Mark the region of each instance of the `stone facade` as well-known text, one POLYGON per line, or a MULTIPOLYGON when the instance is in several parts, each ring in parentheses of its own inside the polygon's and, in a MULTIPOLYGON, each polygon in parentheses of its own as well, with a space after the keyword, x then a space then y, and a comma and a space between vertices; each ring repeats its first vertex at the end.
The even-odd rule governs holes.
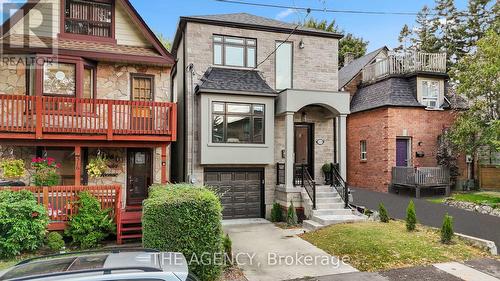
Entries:
POLYGON ((0 67, 0 94, 19 95, 26 95, 26 69, 24 64, 16 64, 18 65, 14 68, 3 66, 0 67))
MULTIPOLYGON (((438 136, 442 134, 442 130, 451 126, 455 119, 455 112, 448 110, 428 110, 421 108, 387 107, 355 113, 348 116, 347 123, 348 133, 347 137, 348 181, 350 185, 385 192, 391 179, 391 170, 396 161, 396 138, 401 137, 409 138, 411 143, 410 158, 410 165, 425 167, 437 165, 436 155, 438 144, 438 136), (360 140, 367 140, 367 161, 360 161, 360 140), (417 151, 425 153, 423 157, 415 157, 417 151)), ((457 161, 459 166, 460 177, 463 177, 466 170, 465 160, 462 155, 457 161)))

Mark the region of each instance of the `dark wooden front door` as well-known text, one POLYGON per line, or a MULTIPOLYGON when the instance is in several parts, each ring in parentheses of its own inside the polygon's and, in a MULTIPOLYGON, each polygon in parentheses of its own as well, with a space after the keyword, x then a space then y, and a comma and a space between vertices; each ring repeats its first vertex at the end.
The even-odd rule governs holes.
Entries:
POLYGON ((143 200, 147 197, 149 187, 152 183, 152 154, 150 149, 144 148, 135 148, 133 149, 128 149, 127 154, 127 159, 127 205, 141 205, 143 200))
POLYGON ((313 124, 305 123, 296 123, 295 126, 295 162, 296 166, 305 165, 310 174, 314 179, 314 169, 313 165, 314 161, 313 140, 313 124))
POLYGON ((401 167, 407 167, 409 163, 408 162, 409 155, 408 154, 409 149, 408 148, 409 140, 407 139, 396 139, 396 166, 401 167))

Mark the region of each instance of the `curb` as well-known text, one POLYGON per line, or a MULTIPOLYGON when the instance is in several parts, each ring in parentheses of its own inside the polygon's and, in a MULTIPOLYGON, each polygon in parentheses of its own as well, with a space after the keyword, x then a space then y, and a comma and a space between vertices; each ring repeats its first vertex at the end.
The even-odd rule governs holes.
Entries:
POLYGON ((488 251, 493 255, 498 255, 497 247, 493 241, 483 239, 463 234, 459 233, 455 233, 457 236, 469 242, 478 247, 484 248, 489 250, 488 251))

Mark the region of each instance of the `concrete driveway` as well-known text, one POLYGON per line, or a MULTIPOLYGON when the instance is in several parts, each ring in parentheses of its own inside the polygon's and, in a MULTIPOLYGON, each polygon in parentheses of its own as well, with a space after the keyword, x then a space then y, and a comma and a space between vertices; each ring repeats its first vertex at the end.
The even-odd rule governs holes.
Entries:
POLYGON ((295 235, 304 232, 300 229, 288 230, 284 230, 267 221, 263 220, 239 220, 223 221, 224 232, 228 233, 233 243, 233 250, 235 261, 243 271, 246 277, 250 281, 268 281, 284 280, 307 277, 313 277, 345 273, 358 271, 351 266, 343 262, 336 257, 330 255, 295 235))

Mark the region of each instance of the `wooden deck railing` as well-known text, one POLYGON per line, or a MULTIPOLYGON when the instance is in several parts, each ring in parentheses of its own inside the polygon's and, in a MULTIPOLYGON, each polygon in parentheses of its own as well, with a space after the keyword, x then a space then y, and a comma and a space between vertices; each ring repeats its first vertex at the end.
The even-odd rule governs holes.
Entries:
POLYGON ((369 82, 391 75, 403 74, 421 71, 424 72, 431 72, 446 73, 446 53, 436 53, 412 52, 411 53, 401 54, 390 54, 387 59, 382 60, 369 65, 363 68, 362 75, 363 82, 369 82))
POLYGON ((176 125, 176 104, 167 102, 130 101, 118 100, 70 98, 64 97, 29 96, 21 95, 0 95, 0 132, 17 133, 33 133, 37 139, 43 139, 43 134, 58 134, 100 135, 109 140, 116 136, 144 135, 155 136, 171 136, 175 141, 176 125))
POLYGON ((83 191, 88 191, 99 200, 102 209, 112 209, 112 214, 117 221, 121 208, 121 189, 120 185, 100 185, 98 186, 62 186, 40 187, 10 187, 6 188, 14 191, 27 190, 31 191, 34 195, 38 202, 46 207, 50 219, 49 230, 61 230, 65 228, 66 224, 70 217, 78 212, 77 207, 75 203, 78 199, 78 194, 83 191))
POLYGON ((392 167, 392 177, 391 184, 396 185, 411 186, 426 187, 441 186, 450 185, 450 179, 449 170, 444 167, 420 167, 416 168, 412 167, 392 167))

